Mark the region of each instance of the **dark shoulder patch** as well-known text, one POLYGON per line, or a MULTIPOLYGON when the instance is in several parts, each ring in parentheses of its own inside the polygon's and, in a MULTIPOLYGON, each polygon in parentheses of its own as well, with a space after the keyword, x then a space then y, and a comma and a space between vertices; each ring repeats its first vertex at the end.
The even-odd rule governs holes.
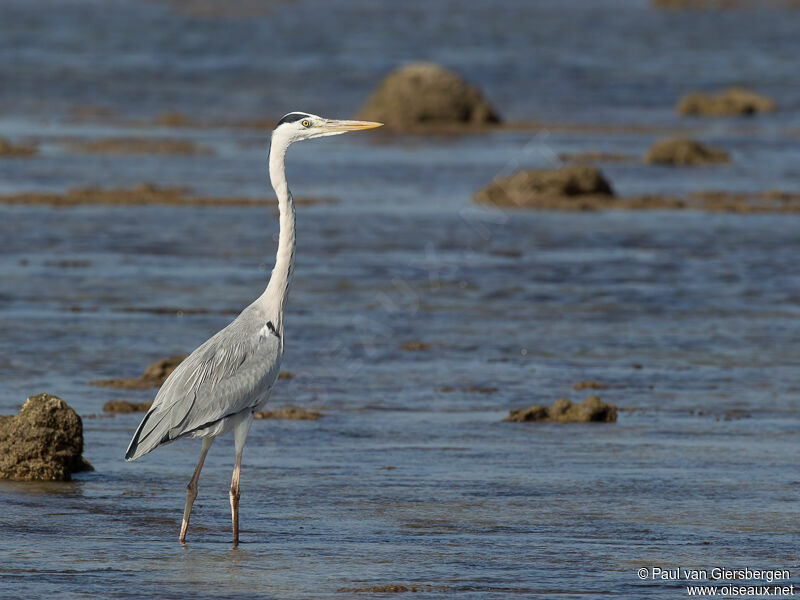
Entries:
POLYGON ((270 321, 267 322, 267 327, 271 333, 277 337, 280 340, 280 336, 276 329, 274 325, 271 321, 270 321))
POLYGON ((286 115, 282 118, 280 120, 277 124, 277 127, 285 123, 290 123, 298 121, 305 118, 309 118, 307 117, 311 116, 305 113, 298 112, 294 112, 286 115))

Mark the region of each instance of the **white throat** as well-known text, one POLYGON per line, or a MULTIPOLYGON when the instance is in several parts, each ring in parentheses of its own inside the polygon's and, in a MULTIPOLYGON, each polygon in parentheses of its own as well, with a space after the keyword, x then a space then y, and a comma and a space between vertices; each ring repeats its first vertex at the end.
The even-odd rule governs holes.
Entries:
POLYGON ((294 269, 294 259, 296 243, 295 234, 295 208, 285 175, 284 159, 288 146, 294 141, 276 131, 272 135, 269 154, 269 170, 270 180, 277 196, 280 216, 280 228, 275 263, 270 279, 265 291, 258 301, 262 308, 273 323, 281 338, 283 337, 283 311, 284 303, 289 291, 294 269))

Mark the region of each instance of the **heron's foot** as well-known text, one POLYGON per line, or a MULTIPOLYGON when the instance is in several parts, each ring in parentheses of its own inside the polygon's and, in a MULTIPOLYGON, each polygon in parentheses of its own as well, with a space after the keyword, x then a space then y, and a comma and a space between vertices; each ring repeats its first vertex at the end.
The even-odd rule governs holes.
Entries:
POLYGON ((181 528, 179 536, 179 543, 183 545, 185 545, 186 532, 187 532, 188 526, 188 522, 185 518, 182 522, 181 528))
POLYGON ((230 492, 230 501, 232 513, 232 544, 234 548, 238 546, 239 542, 239 505, 240 493, 238 488, 231 487, 230 492))
POLYGON ((186 500, 184 513, 179 536, 179 541, 181 544, 185 544, 185 539, 188 528, 190 516, 194 500, 196 499, 198 492, 198 487, 196 481, 193 479, 187 486, 186 500))

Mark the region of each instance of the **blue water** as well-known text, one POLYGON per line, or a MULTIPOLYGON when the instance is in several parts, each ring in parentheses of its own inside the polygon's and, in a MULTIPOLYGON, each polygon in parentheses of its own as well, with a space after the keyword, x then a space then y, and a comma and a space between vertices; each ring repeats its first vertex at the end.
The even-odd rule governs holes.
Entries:
POLYGON ((319 421, 255 421, 244 456, 241 508, 242 545, 231 550, 227 491, 233 460, 232 439, 218 438, 205 464, 185 549, 176 543, 185 488, 199 452, 199 441, 181 441, 128 464, 122 455, 141 415, 102 416, 107 399, 150 400, 154 392, 90 387, 90 379, 137 376, 154 359, 189 351, 228 322, 263 289, 270 270, 278 224, 273 210, 255 207, 0 207, 0 414, 14 414, 27 396, 44 391, 61 396, 84 417, 86 457, 97 469, 63 484, 0 482, 0 598, 367 598, 384 596, 336 590, 388 585, 418 586, 422 598, 684 598, 686 582, 639 580, 639 568, 765 568, 797 571, 800 479, 796 465, 800 419, 800 270, 800 215, 733 215, 680 212, 572 214, 492 211, 471 204, 473 191, 510 167, 555 165, 557 153, 604 150, 639 156, 657 134, 629 132, 626 125, 684 128, 732 153, 731 165, 692 170, 647 167, 636 161, 601 165, 619 194, 684 193, 699 189, 798 190, 798 88, 794 84, 800 11, 658 12, 641 2, 497 3, 236 2, 214 17, 201 10, 214 3, 126 2, 4 3, 0 9, 0 135, 39 147, 33 159, 0 159, 0 193, 133 186, 145 180, 216 196, 266 196, 266 131, 229 126, 231 121, 275 118, 296 107, 335 117, 351 116, 382 73, 401 61, 424 58, 442 61, 479 84, 508 119, 543 123, 540 130, 430 137, 368 132, 300 144, 288 154, 288 178, 296 196, 333 196, 335 204, 298 207, 298 264, 286 317, 284 368, 296 376, 277 383, 271 404, 309 407, 327 414, 319 421), (672 111, 679 93, 742 82, 777 98, 781 111, 751 120, 682 121, 672 111), (589 395, 570 386, 590 378, 610 386, 597 394, 621 408, 617 424, 513 424, 500 421, 510 409, 589 395), (67 141, 121 136, 186 138, 212 150, 196 156, 74 154, 67 141), (179 130, 151 125, 156 116, 171 109, 199 123, 179 130), (115 115, 85 120, 70 111, 81 105, 110 107, 115 115), (564 131, 562 123, 612 124, 616 132, 564 131), (402 343, 429 343, 428 350, 403 351, 402 343), (161 307, 205 313, 163 313, 161 307))

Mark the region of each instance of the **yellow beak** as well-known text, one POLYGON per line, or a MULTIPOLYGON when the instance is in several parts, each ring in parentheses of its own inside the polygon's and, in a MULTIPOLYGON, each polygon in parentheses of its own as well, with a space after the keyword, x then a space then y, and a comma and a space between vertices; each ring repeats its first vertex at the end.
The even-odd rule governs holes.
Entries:
POLYGON ((327 120, 324 125, 324 129, 327 131, 336 132, 341 132, 361 130, 376 128, 382 126, 383 123, 365 121, 347 120, 327 120))

